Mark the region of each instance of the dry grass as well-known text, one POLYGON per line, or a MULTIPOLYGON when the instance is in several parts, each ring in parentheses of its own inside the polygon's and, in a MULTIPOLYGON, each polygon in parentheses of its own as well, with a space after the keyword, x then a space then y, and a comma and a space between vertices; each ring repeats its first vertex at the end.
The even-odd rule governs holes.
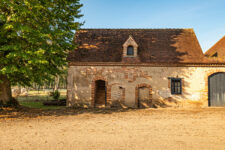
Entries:
MULTIPOLYGON (((29 91, 28 94, 30 96, 44 96, 49 95, 50 92, 52 92, 52 90, 44 90, 42 91, 29 91)), ((66 89, 59 89, 60 94, 64 96, 66 95, 66 89)))
POLYGON ((225 145, 225 108, 203 108, 199 109, 140 109, 111 110, 97 109, 77 109, 45 110, 41 111, 37 109, 23 109, 18 111, 12 110, 0 111, 0 145, 2 150, 9 149, 55 149, 71 149, 80 150, 86 149, 91 150, 96 149, 100 150, 121 149, 189 149, 224 149, 225 145))
MULTIPOLYGON (((50 92, 52 92, 52 90, 45 90, 41 91, 30 91, 26 94, 28 95, 21 95, 16 97, 18 101, 34 101, 38 100, 40 101, 53 100, 52 96, 50 96, 50 92)), ((60 94, 60 99, 66 99, 66 91, 65 89, 61 89, 59 90, 60 94)))

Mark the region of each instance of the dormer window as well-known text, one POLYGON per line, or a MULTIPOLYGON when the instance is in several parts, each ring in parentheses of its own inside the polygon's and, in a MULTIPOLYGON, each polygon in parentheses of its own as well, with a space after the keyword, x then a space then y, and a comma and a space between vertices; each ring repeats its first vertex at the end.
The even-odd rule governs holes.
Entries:
POLYGON ((217 52, 213 54, 212 57, 218 57, 218 53, 217 52))
POLYGON ((131 35, 130 35, 126 41, 123 45, 123 57, 137 57, 138 44, 137 46, 137 44, 131 35))
POLYGON ((128 46, 127 49, 127 56, 133 56, 134 54, 134 50, 133 46, 128 46))

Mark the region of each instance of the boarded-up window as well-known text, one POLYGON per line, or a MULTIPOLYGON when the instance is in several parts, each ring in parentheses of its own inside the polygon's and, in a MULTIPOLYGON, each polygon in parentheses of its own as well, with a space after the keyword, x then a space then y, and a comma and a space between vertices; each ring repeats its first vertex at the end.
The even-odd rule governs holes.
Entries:
POLYGON ((122 99, 123 89, 117 86, 112 86, 111 93, 111 97, 112 101, 121 101, 122 99))

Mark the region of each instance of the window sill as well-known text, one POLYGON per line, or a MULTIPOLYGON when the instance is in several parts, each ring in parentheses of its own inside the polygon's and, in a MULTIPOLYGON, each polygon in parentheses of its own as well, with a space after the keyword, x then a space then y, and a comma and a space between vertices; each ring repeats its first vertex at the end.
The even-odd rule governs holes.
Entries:
POLYGON ((177 96, 182 95, 182 93, 180 94, 172 94, 171 92, 171 95, 179 95, 177 96))
POLYGON ((125 57, 131 57, 132 58, 137 56, 122 56, 125 57))

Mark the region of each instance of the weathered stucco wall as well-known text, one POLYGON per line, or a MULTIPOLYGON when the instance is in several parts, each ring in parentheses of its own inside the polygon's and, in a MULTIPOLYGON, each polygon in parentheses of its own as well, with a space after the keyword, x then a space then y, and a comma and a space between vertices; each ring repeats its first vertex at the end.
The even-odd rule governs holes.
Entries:
POLYGON ((131 67, 115 66, 116 67, 108 66, 70 66, 68 72, 68 80, 67 90, 68 94, 67 105, 71 106, 82 103, 93 107, 94 99, 95 81, 100 79, 106 81, 107 91, 107 105, 109 106, 118 101, 130 107, 137 107, 137 87, 148 87, 153 100, 157 100, 172 99, 176 101, 176 104, 182 107, 185 106, 190 106, 190 105, 208 107, 208 76, 214 73, 219 72, 225 72, 225 67, 147 67, 149 66, 144 67, 136 66, 138 67, 129 66, 131 67), (170 77, 177 77, 182 79, 182 95, 171 95, 170 88, 170 77))

